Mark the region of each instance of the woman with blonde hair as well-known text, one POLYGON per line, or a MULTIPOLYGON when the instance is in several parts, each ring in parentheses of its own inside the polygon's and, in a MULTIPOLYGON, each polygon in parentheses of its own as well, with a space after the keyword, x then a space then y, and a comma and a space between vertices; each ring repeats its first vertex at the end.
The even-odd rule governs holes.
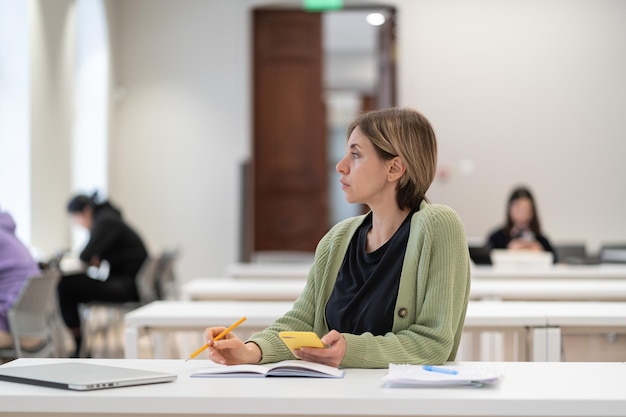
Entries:
POLYGON ((263 331, 254 335, 244 343, 232 333, 217 342, 212 339, 225 328, 212 326, 205 332, 211 360, 226 364, 275 362, 295 358, 277 336, 280 331, 313 331, 319 335, 327 348, 302 348, 296 351, 297 358, 333 366, 368 368, 385 368, 390 363, 437 364, 455 359, 466 313, 470 286, 469 257, 464 229, 457 214, 447 206, 430 204, 425 195, 436 173, 437 146, 434 132, 428 120, 416 110, 393 108, 366 113, 357 118, 349 127, 346 155, 336 166, 347 202, 366 204, 370 210, 367 214, 347 219, 334 226, 319 242, 305 288, 291 310, 263 331))

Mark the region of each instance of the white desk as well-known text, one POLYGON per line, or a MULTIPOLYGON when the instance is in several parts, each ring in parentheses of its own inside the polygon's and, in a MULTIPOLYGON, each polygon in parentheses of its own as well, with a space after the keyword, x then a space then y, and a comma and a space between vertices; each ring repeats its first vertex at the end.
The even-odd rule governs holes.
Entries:
MULTIPOLYGON (((156 301, 125 314, 125 358, 138 358, 138 342, 139 334, 142 329, 152 330, 155 337, 162 336, 162 332, 167 330, 182 331, 187 331, 191 330, 201 332, 207 327, 214 326, 228 326, 244 316, 248 318, 233 332, 242 338, 246 337, 267 327, 275 320, 291 309, 293 302, 269 302, 253 301, 249 302, 237 301, 214 301, 210 302, 196 301, 156 301)), ((156 339, 154 356, 158 358, 164 357, 164 341, 156 339)))
MULTIPOLYGON (((262 330, 291 308, 292 302, 243 301, 156 301, 131 312, 125 315, 125 357, 131 359, 138 358, 138 338, 141 330, 149 329, 154 337, 162 337, 162 331, 195 331, 199 334, 208 326, 229 325, 245 315, 248 319, 234 332, 243 339, 257 331, 262 330)), ((502 331, 515 332, 520 335, 520 344, 526 340, 526 335, 530 332, 534 343, 531 349, 533 361, 545 360, 546 344, 545 328, 547 323, 545 314, 540 310, 532 308, 522 303, 485 301, 487 302, 470 302, 467 312, 464 331, 475 333, 490 331, 502 331)), ((164 358, 164 339, 156 339, 154 346, 154 357, 164 358)), ((480 347, 477 337, 471 350, 477 352, 480 347)))
POLYGON ((293 279, 306 280, 310 269, 312 265, 308 263, 236 263, 229 266, 227 272, 227 276, 231 278, 236 278, 255 279, 259 278, 266 279, 293 279))
MULTIPOLYGON (((471 272, 473 279, 604 279, 617 279, 626 280, 626 264, 575 265, 556 264, 548 267, 523 267, 517 268, 502 266, 502 267, 479 265, 472 265, 471 272)), ((227 276, 231 278, 275 279, 279 278, 298 279, 305 280, 312 265, 305 263, 236 263, 229 266, 227 276)))
MULTIPOLYGON (((515 301, 471 301, 468 306, 464 328, 464 332, 475 333, 504 331, 518 334, 519 350, 523 352, 528 335, 532 341, 529 354, 533 361, 559 361, 561 349, 561 332, 573 329, 580 331, 603 331, 626 328, 626 303, 616 302, 561 302, 515 301)), ((125 315, 125 357, 131 359, 138 358, 138 339, 141 329, 150 329, 157 338, 165 330, 202 332, 208 326, 229 325, 245 315, 247 319, 235 332, 244 339, 255 332, 262 330, 291 308, 292 302, 243 301, 156 301, 131 312, 125 315)), ((164 357, 164 340, 156 340, 154 353, 157 358, 164 357)), ((478 343, 478 338, 474 338, 473 352, 477 352, 481 347, 478 343)))
POLYGON ((477 307, 482 313, 480 318, 484 323, 484 330, 490 330, 496 326, 500 320, 513 326, 517 319, 520 325, 527 320, 532 342, 531 352, 534 361, 561 361, 561 334, 575 332, 582 333, 622 331, 626 328, 626 302, 570 302, 548 301, 478 301, 469 303, 466 321, 466 329, 470 325, 476 327, 475 316, 477 307), (531 311, 536 316, 533 321, 531 311), (503 315, 500 319, 493 315, 503 315), (539 324, 543 320, 544 325, 539 324))
MULTIPOLYGON (((169 383, 85 392, 76 392, 0 381, 0 415, 7 415, 59 417, 64 416, 158 416, 163 417, 204 415, 257 416, 490 416, 598 417, 624 416, 626 412, 626 365, 622 363, 584 363, 580 362, 552 363, 506 362, 480 364, 501 370, 504 378, 492 387, 474 388, 426 388, 404 389, 382 387, 382 380, 387 370, 347 369, 343 379, 292 378, 189 378, 190 372, 203 366, 204 361, 160 360, 82 359, 89 362, 178 373, 178 380, 169 383)), ((73 360, 68 359, 21 359, 2 366, 26 365, 73 360)))
MULTIPOLYGON (((528 301, 543 300, 572 301, 626 301, 626 280, 599 279, 595 280, 569 279, 547 279, 543 280, 529 279, 477 279, 472 282, 470 296, 471 300, 519 300, 528 301)), ((302 291, 305 285, 305 280, 289 279, 272 279, 196 278, 183 284, 181 291, 184 300, 205 301, 231 300, 236 301, 294 301, 302 291)))
POLYGON ((471 270, 472 280, 489 279, 578 279, 586 279, 590 280, 601 279, 617 279, 626 280, 626 264, 575 265, 566 265, 559 264, 548 267, 533 267, 521 268, 501 267, 481 265, 472 265, 471 270))
MULTIPOLYGON (((626 264, 575 265, 556 264, 551 266, 543 267, 521 267, 517 268, 504 266, 471 265, 471 274, 473 279, 608 279, 617 279, 626 280, 626 264)), ((308 275, 311 265, 307 263, 236 263, 229 266, 227 276, 231 278, 294 279, 305 280, 308 275)))
POLYGON ((548 345, 550 341, 546 329, 547 320, 544 313, 537 309, 529 308, 525 303, 490 301, 471 301, 468 305, 463 331, 462 347, 466 348, 471 345, 470 359, 476 359, 476 355, 480 355, 480 358, 487 358, 492 359, 502 348, 502 339, 492 332, 501 332, 514 337, 517 341, 517 346, 514 346, 516 357, 520 357, 526 360, 543 361, 547 359, 548 345), (470 335, 470 345, 465 341, 470 335), (529 339, 533 344, 527 346, 529 339))
POLYGON ((626 303, 622 302, 565 302, 561 303, 537 302, 535 307, 541 310, 546 316, 547 320, 546 337, 548 341, 547 352, 545 360, 550 361, 560 361, 562 352, 562 333, 589 333, 600 332, 605 333, 619 331, 623 333, 626 328, 626 303))
POLYGON ((547 300, 570 301, 626 301, 626 280, 608 279, 591 279, 587 280, 581 279, 512 279, 514 280, 491 278, 474 279, 471 284, 470 299, 504 300, 547 300))
POLYGON ((294 279, 282 280, 257 279, 209 278, 195 278, 182 285, 182 295, 185 300, 199 300, 210 301, 223 300, 264 301, 295 301, 304 288, 306 281, 294 279))

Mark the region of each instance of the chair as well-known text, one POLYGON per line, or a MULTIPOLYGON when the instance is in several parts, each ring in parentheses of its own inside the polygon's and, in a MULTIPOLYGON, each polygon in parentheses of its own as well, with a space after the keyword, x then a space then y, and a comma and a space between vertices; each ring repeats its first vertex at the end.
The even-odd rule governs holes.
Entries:
POLYGON ((163 252, 157 261, 156 270, 156 295, 158 300, 175 300, 179 298, 179 290, 174 267, 181 251, 177 248, 171 248, 163 251, 163 252))
POLYGON ((56 289, 60 278, 60 271, 53 269, 49 269, 36 276, 32 277, 26 282, 13 305, 8 312, 8 318, 10 330, 13 340, 13 346, 0 349, 0 358, 53 357, 56 351, 55 347, 56 337, 55 331, 57 315, 56 289), (34 346, 25 346, 23 342, 25 338, 42 341, 34 346))
POLYGON ((136 301, 118 303, 99 301, 91 301, 80 306, 83 325, 82 345, 80 349, 80 357, 86 357, 95 350, 97 339, 101 337, 105 347, 104 356, 109 357, 123 356, 121 352, 121 341, 115 345, 115 349, 120 351, 115 353, 109 348, 113 339, 119 339, 123 325, 125 314, 143 305, 158 299, 157 282, 157 271, 158 261, 148 256, 135 278, 140 300, 136 301))
MULTIPOLYGON (((139 295, 139 302, 113 303, 97 301, 86 303, 80 307, 83 318, 83 340, 80 352, 80 357, 86 357, 95 347, 95 342, 100 335, 108 349, 104 352, 106 357, 124 356, 109 350, 110 342, 121 335, 124 321, 124 315, 128 312, 156 300, 169 299, 178 299, 178 287, 174 268, 175 262, 178 258, 179 252, 178 248, 165 249, 157 259, 149 258, 145 261, 136 278, 136 284, 139 295)), ((121 353, 123 344, 120 340, 116 345, 121 353)))
POLYGON ((491 252, 491 248, 487 246, 475 246, 469 245, 469 252, 470 258, 474 265, 491 265, 492 263, 490 252, 491 252))

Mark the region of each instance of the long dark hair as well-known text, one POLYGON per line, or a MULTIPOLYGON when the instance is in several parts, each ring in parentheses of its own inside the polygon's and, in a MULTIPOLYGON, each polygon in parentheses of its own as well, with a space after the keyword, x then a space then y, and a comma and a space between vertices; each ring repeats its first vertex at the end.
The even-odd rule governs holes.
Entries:
POLYGON ((505 231, 509 236, 514 225, 510 213, 512 204, 517 200, 521 198, 528 198, 531 203, 532 211, 532 217, 529 226, 531 231, 537 236, 541 235, 541 228, 536 205, 532 194, 528 188, 522 186, 515 188, 509 198, 506 210, 506 222, 505 231))

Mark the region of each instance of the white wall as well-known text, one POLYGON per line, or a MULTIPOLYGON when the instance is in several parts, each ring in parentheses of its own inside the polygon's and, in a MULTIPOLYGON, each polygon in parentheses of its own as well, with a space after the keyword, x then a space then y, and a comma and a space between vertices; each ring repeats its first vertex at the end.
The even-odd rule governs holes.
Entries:
POLYGON ((185 279, 195 276, 212 276, 224 274, 227 265, 237 260, 239 248, 240 165, 248 155, 251 117, 249 99, 248 15, 244 6, 236 2, 196 0, 173 1, 163 0, 116 1, 111 8, 114 28, 112 60, 117 101, 113 106, 110 158, 110 197, 122 207, 128 220, 138 228, 155 253, 168 246, 177 245, 183 250, 178 273, 185 279))
POLYGON ((439 166, 449 171, 448 179, 435 182, 430 195, 433 200, 450 204, 460 213, 469 236, 485 236, 487 231, 504 221, 505 202, 512 185, 526 183, 534 190, 545 231, 554 240, 587 240, 592 248, 602 241, 626 241, 626 221, 622 212, 626 201, 626 174, 623 112, 626 107, 626 2, 611 0, 534 0, 502 1, 495 0, 443 1, 406 1, 400 14, 400 98, 403 105, 415 105, 430 118, 439 136, 440 150, 439 166))
POLYGON ((32 143, 32 164, 31 168, 32 184, 32 243, 45 257, 62 248, 69 249, 70 229, 65 207, 71 191, 70 182, 70 163, 73 114, 73 99, 74 45, 75 40, 74 19, 74 0, 34 0, 30 1, 32 19, 30 36, 32 107, 31 119, 32 143))
MULTIPOLYGON (((440 167, 450 172, 446 180, 438 179, 429 193, 432 200, 452 205, 460 214, 470 236, 482 236, 503 220, 505 200, 511 187, 523 181, 534 189, 545 228, 552 240, 586 239, 593 245, 602 240, 626 240, 626 224, 620 212, 626 201, 623 183, 626 165, 619 161, 626 152, 620 113, 626 106, 626 44, 626 3, 612 0, 490 0, 405 0, 384 2, 398 7, 399 73, 399 104, 415 106, 431 119, 440 139, 440 167)), ((110 0, 109 8, 113 13, 114 82, 117 87, 112 122, 110 195, 147 239, 153 250, 175 243, 184 249, 179 271, 184 280, 193 276, 222 274, 227 264, 237 259, 239 241, 239 165, 250 153, 251 107, 249 7, 266 1, 168 0, 110 0)))

